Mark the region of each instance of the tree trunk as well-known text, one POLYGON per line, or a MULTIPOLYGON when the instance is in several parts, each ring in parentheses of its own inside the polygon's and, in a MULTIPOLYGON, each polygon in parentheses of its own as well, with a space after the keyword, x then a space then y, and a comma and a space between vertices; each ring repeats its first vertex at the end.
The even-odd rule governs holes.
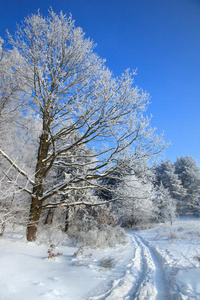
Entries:
POLYGON ((29 218, 29 220, 27 228, 27 240, 30 241, 35 241, 36 239, 37 230, 38 224, 42 210, 42 206, 43 202, 39 199, 43 194, 43 185, 47 174, 46 173, 46 165, 43 161, 47 158, 49 147, 48 139, 48 135, 47 131, 48 127, 43 120, 43 132, 41 136, 40 137, 40 142, 38 152, 37 162, 35 176, 35 185, 33 188, 31 204, 29 218))
POLYGON ((1 228, 0 237, 2 237, 3 236, 5 229, 6 222, 5 221, 1 224, 1 228))
POLYGON ((53 222, 54 213, 53 209, 49 209, 46 216, 44 223, 46 225, 51 225, 53 222))
POLYGON ((36 197, 32 197, 32 201, 30 210, 28 226, 27 227, 27 240, 31 242, 31 241, 35 241, 36 239, 37 230, 38 224, 40 217, 42 209, 41 210, 41 205, 39 201, 36 197))
POLYGON ((65 226, 64 231, 67 232, 69 227, 69 207, 66 211, 65 220, 65 226))

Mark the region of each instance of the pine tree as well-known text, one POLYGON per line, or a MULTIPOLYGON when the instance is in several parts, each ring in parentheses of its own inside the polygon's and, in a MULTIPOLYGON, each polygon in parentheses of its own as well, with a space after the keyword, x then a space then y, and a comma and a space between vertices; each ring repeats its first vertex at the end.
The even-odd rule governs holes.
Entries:
POLYGON ((178 201, 182 200, 184 197, 186 192, 183 186, 181 181, 178 176, 175 172, 175 168, 169 159, 168 161, 163 161, 158 165, 154 166, 156 167, 154 168, 156 177, 155 182, 156 186, 161 186, 159 185, 163 184, 164 188, 168 189, 169 192, 171 197, 172 198, 178 201))
POLYGON ((181 181, 182 184, 186 191, 186 194, 184 199, 188 205, 195 206, 199 206, 200 196, 200 169, 197 164, 195 160, 191 157, 189 156, 185 156, 187 157, 183 157, 177 158, 177 159, 174 165, 175 167, 175 172, 181 181))

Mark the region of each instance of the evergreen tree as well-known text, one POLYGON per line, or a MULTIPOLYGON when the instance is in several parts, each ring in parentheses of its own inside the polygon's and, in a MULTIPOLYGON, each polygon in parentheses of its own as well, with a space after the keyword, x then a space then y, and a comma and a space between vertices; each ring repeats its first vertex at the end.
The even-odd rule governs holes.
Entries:
POLYGON ((191 157, 189 156, 185 156, 187 157, 183 157, 177 158, 177 159, 174 165, 175 167, 175 172, 180 180, 183 186, 186 191, 186 194, 184 199, 187 203, 188 204, 193 206, 195 205, 199 206, 200 196, 200 169, 197 164, 195 160, 191 157))
POLYGON ((185 195, 185 191, 186 192, 183 186, 181 181, 178 176, 175 172, 175 168, 169 159, 168 161, 163 161, 159 164, 155 166, 154 171, 155 169, 155 176, 156 174, 155 182, 156 186, 161 186, 162 183, 164 187, 164 188, 168 189, 169 192, 171 197, 172 198, 179 201, 183 199, 185 195))

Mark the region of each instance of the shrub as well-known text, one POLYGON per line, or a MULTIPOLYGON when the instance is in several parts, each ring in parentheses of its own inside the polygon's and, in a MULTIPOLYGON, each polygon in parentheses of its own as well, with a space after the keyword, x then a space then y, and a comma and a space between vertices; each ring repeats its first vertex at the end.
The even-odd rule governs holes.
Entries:
POLYGON ((112 247, 116 245, 117 244, 122 243, 122 244, 126 242, 126 236, 125 232, 122 228, 118 226, 114 227, 107 225, 98 226, 94 222, 94 226, 89 228, 88 227, 84 222, 78 222, 77 224, 69 228, 68 232, 68 236, 76 243, 80 243, 97 248, 108 247, 112 247))
POLYGON ((102 258, 100 261, 99 266, 106 269, 110 269, 114 268, 116 264, 116 260, 114 258, 110 257, 106 258, 102 258))
POLYGON ((56 247, 54 244, 51 244, 50 247, 47 252, 48 254, 48 259, 53 259, 62 255, 64 254, 59 252, 56 253, 54 252, 56 247))

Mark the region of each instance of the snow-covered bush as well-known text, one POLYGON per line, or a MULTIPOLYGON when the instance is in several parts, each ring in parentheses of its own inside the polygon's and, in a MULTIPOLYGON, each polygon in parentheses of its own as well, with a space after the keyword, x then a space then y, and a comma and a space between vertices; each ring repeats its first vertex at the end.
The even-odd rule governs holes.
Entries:
POLYGON ((95 247, 106 247, 106 246, 110 247, 114 246, 119 243, 125 243, 126 237, 124 230, 118 226, 115 226, 117 221, 114 213, 111 213, 110 208, 105 206, 101 207, 101 206, 92 207, 88 207, 74 208, 74 209, 69 216, 69 221, 67 233, 70 238, 76 243, 82 243, 85 245, 89 245, 95 247))
POLYGON ((66 233, 62 232, 60 228, 55 226, 45 225, 41 226, 43 227, 39 226, 38 230, 37 239, 37 243, 40 244, 45 244, 49 245, 54 244, 55 246, 62 245, 66 245, 68 240, 67 237, 66 233))
POLYGON ((81 221, 78 225, 79 226, 74 226, 70 227, 68 231, 68 235, 76 244, 79 243, 97 248, 112 247, 113 247, 117 244, 122 244, 126 243, 126 234, 124 230, 119 226, 114 227, 107 225, 106 225, 99 227, 94 225, 94 227, 88 230, 84 225, 84 221, 81 225, 81 221))
POLYGON ((102 258, 99 263, 100 268, 109 269, 110 269, 114 268, 116 264, 116 260, 112 257, 105 257, 107 258, 102 258))

